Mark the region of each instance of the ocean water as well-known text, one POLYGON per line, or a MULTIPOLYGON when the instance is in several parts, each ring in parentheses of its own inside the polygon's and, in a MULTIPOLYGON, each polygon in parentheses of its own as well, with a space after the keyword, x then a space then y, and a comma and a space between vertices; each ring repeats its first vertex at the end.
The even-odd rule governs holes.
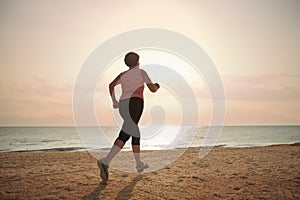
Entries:
MULTIPOLYGON (((142 137, 141 142, 142 149, 153 150, 166 149, 209 146, 228 147, 240 147, 263 146, 278 144, 290 144, 300 142, 300 126, 225 126, 222 131, 216 143, 205 143, 206 139, 210 137, 207 133, 208 127, 182 127, 170 126, 165 128, 152 135, 148 133, 146 134, 147 130, 142 127, 141 132, 142 137)), ((106 150, 110 148, 118 134, 119 129, 116 127, 83 127, 79 128, 71 127, 0 127, 0 152, 23 151, 81 151, 89 149, 101 149, 106 150), (79 130, 79 135, 77 130, 79 130)), ((130 150, 130 141, 125 146, 125 150, 130 150)))

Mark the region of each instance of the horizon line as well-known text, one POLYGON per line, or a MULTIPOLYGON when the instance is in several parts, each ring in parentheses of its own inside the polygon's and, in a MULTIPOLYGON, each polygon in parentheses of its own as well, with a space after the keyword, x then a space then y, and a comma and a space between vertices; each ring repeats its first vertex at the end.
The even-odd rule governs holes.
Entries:
MULTIPOLYGON (((104 125, 100 126, 96 125, 84 125, 80 126, 72 125, 0 125, 0 128, 17 128, 22 127, 26 128, 33 127, 39 127, 43 128, 50 127, 70 127, 119 127, 115 125, 104 125)), ((232 124, 234 125, 223 125, 223 127, 245 127, 264 126, 268 127, 273 126, 300 126, 300 124, 240 124, 242 125, 236 124, 232 124)), ((218 127, 222 125, 220 125, 201 125, 197 127, 218 127)), ((167 125, 170 126, 193 126, 191 125, 167 125)), ((139 126, 142 127, 144 126, 139 126)))

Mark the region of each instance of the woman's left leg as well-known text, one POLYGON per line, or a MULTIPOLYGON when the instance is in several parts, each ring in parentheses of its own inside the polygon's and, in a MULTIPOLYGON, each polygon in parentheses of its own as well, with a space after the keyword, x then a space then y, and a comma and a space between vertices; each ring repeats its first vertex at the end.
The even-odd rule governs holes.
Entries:
POLYGON ((138 124, 142 114, 144 106, 144 103, 142 99, 138 98, 131 98, 129 104, 129 109, 130 115, 132 120, 136 126, 136 130, 138 131, 138 134, 134 136, 132 136, 132 149, 136 162, 137 166, 138 166, 142 163, 140 157, 140 134, 138 124))

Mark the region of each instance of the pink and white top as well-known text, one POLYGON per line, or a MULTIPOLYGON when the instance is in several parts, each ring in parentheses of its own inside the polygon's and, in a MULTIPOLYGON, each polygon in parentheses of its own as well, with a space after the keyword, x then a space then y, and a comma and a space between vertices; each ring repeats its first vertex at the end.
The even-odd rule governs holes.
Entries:
POLYGON ((134 68, 133 68, 121 73, 119 83, 121 83, 122 93, 120 99, 120 100, 127 99, 133 97, 137 97, 143 99, 144 84, 145 82, 143 74, 143 70, 137 67, 136 67, 134 68))

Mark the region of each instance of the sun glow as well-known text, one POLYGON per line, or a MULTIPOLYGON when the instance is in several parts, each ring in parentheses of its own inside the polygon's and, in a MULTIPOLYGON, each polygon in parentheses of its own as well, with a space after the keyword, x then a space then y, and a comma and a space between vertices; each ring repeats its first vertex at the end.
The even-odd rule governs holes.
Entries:
MULTIPOLYGON (((181 125, 181 107, 179 99, 182 98, 194 98, 197 102, 199 114, 198 118, 202 120, 198 122, 207 124, 210 119, 210 113, 206 113, 210 110, 211 104, 209 92, 207 89, 204 81, 197 70, 188 62, 183 58, 171 52, 159 49, 137 49, 139 50, 132 50, 140 55, 140 68, 145 70, 153 82, 157 82, 156 76, 157 75, 150 70, 146 70, 146 66, 151 65, 151 67, 166 67, 173 70, 185 80, 193 91, 193 95, 188 94, 184 94, 185 88, 179 83, 175 77, 171 77, 166 74, 162 74, 167 79, 171 79, 167 82, 173 84, 172 88, 176 87, 176 91, 171 91, 169 85, 162 85, 159 91, 155 94, 150 92, 146 86, 144 92, 145 104, 144 113, 141 120, 141 125, 148 125, 155 122, 151 113, 156 106, 160 107, 163 111, 165 116, 165 124, 170 125, 181 125), (185 95, 178 96, 178 90, 185 95)), ((128 69, 123 62, 124 54, 114 60, 106 69, 105 71, 99 79, 99 83, 95 97, 95 109, 99 124, 103 125, 110 121, 108 118, 113 119, 114 123, 120 125, 122 121, 117 112, 115 112, 112 108, 110 112, 103 112, 103 107, 107 105, 111 106, 111 102, 108 91, 108 84, 120 73, 128 69)), ((116 96, 119 97, 121 93, 121 89, 118 85, 116 88, 116 96)), ((198 125, 196 124, 188 124, 191 125, 198 125)))

